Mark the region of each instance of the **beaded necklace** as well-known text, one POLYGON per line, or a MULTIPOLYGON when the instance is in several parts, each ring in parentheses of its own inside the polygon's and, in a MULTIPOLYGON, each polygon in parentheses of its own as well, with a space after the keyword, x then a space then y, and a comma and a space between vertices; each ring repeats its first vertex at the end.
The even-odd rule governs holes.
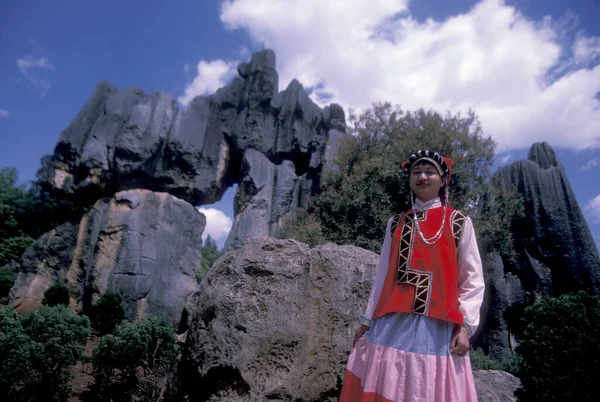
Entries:
POLYGON ((434 236, 426 239, 421 230, 417 216, 414 200, 414 195, 411 190, 411 200, 415 225, 418 233, 421 238, 426 244, 431 245, 435 244, 441 237, 446 220, 447 204, 447 196, 448 198, 447 187, 446 190, 446 198, 445 202, 443 206, 443 216, 441 225, 439 229, 434 236))

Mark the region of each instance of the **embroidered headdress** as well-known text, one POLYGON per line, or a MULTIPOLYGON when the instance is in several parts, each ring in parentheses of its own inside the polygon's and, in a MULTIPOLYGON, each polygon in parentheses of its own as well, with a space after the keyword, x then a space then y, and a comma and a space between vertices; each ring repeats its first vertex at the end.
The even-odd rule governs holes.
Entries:
POLYGON ((444 157, 437 152, 435 152, 428 150, 418 150, 418 151, 410 155, 408 159, 400 164, 405 171, 410 172, 415 165, 420 161, 425 160, 429 162, 435 166, 441 176, 445 176, 449 182, 451 174, 452 168, 452 159, 444 157))
MULTIPOLYGON (((446 178, 446 183, 440 190, 439 195, 443 204, 448 205, 449 203, 448 189, 452 172, 452 159, 447 157, 443 157, 440 153, 429 150, 418 150, 418 151, 410 155, 408 159, 400 164, 401 166, 408 174, 416 164, 421 161, 426 161, 435 166, 441 176, 446 178)), ((411 190, 411 200, 414 198, 411 190)))

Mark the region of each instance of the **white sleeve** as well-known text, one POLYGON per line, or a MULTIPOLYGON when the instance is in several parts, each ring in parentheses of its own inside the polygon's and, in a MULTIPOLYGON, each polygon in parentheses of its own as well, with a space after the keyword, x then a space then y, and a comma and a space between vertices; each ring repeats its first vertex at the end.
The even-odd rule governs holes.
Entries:
POLYGON ((373 285, 366 310, 363 320, 370 322, 372 320, 375 308, 379 299, 387 274, 389 263, 390 252, 392 236, 391 235, 391 225, 394 218, 389 218, 386 229, 385 236, 380 255, 379 262, 373 285))
POLYGON ((480 319, 480 309, 483 301, 485 285, 481 260, 471 219, 468 216, 465 221, 457 251, 458 273, 458 291, 459 311, 463 314, 465 323, 471 331, 470 335, 474 334, 478 327, 480 319))

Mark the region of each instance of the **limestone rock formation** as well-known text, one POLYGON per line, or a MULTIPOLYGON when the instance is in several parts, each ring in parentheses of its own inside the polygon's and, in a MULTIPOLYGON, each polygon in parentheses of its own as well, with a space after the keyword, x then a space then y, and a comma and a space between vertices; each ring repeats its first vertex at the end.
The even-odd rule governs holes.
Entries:
POLYGON ((505 273, 502 259, 494 253, 484 257, 483 264, 485 268, 485 275, 486 290, 478 334, 481 335, 480 343, 484 344, 488 354, 497 359, 512 358, 517 343, 514 336, 515 328, 509 328, 509 321, 513 324, 518 320, 522 312, 522 306, 528 305, 530 301, 519 278, 510 272, 505 273))
POLYGON ((592 236, 563 169, 551 147, 546 142, 533 145, 526 160, 517 161, 510 165, 499 169, 498 173, 506 183, 514 185, 523 196, 525 203, 525 218, 512 226, 519 257, 518 265, 529 271, 528 277, 522 276, 525 288, 529 291, 542 287, 556 295, 581 289, 589 289, 600 295, 600 257, 592 236))
POLYGON ((205 217, 191 205, 166 193, 157 193, 145 190, 132 190, 117 193, 114 197, 99 200, 87 214, 77 223, 66 223, 39 238, 25 253, 9 298, 19 311, 27 311, 40 305, 44 291, 56 282, 67 283, 71 293, 71 307, 76 311, 85 310, 103 294, 109 291, 118 292, 123 299, 127 318, 133 320, 142 318, 149 314, 166 318, 178 325, 190 297, 198 288, 196 275, 200 268, 201 237, 206 223, 205 217))
POLYGON ((503 371, 495 370, 480 370, 473 373, 479 402, 515 402, 518 400, 517 395, 518 391, 521 387, 521 383, 519 379, 511 374, 503 371))
POLYGON ((256 237, 267 236, 275 237, 277 233, 282 218, 289 214, 293 214, 294 209, 292 205, 299 205, 298 201, 294 202, 294 195, 299 186, 300 179, 295 173, 295 165, 286 159, 281 165, 274 165, 261 153, 249 148, 245 153, 241 169, 244 179, 240 182, 234 201, 235 221, 227 240, 225 249, 229 250, 239 247, 245 239, 256 237))
POLYGON ((546 143, 538 143, 533 145, 526 160, 520 160, 499 169, 497 173, 506 185, 513 185, 524 198, 525 217, 513 222, 512 229, 516 254, 516 261, 504 261, 497 255, 487 256, 485 263, 487 284, 486 301, 481 329, 483 336, 482 343, 492 356, 498 358, 510 357, 515 345, 515 334, 518 330, 520 317, 523 309, 540 297, 561 294, 586 288, 600 295, 600 257, 592 236, 563 169, 551 147, 546 143))
POLYGON ((237 250, 227 253, 218 260, 201 284, 178 371, 170 390, 170 400, 181 400, 186 397, 192 400, 255 401, 272 400, 337 401, 340 383, 351 347, 352 337, 366 306, 378 259, 374 253, 357 247, 326 244, 313 249, 293 240, 279 240, 271 238, 255 238, 249 240, 237 250))
MULTIPOLYGON (((345 135, 345 116, 342 108, 335 104, 322 109, 312 102, 300 83, 294 79, 284 91, 278 92, 279 79, 275 67, 275 54, 269 49, 253 55, 250 62, 238 66, 239 77, 210 96, 197 96, 182 111, 171 96, 159 91, 146 95, 138 88, 118 89, 106 82, 99 83, 91 97, 60 137, 49 165, 45 167, 48 188, 92 202, 120 191, 139 188, 170 193, 195 205, 211 204, 219 200, 227 188, 246 179, 242 161, 249 150, 262 155, 272 164, 282 167, 271 172, 285 174, 293 182, 304 174, 309 183, 319 179, 321 172, 337 153, 339 139, 345 135)), ((282 210, 293 210, 299 205, 271 206, 270 199, 265 199, 276 216, 283 216, 282 210)), ((236 239, 229 243, 237 245, 245 228, 238 229, 236 239)), ((287 202, 299 201, 285 194, 287 202)), ((270 220, 260 226, 278 224, 270 220)), ((274 182, 275 176, 264 180, 274 182)))

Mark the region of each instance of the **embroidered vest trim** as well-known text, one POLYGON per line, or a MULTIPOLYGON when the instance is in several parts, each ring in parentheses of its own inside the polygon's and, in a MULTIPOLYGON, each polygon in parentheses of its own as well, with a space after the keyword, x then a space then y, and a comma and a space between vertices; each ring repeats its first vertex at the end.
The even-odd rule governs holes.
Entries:
MULTIPOLYGON (((458 312, 457 279, 456 249, 459 243, 466 218, 464 213, 449 208, 447 212, 449 218, 444 229, 444 240, 436 246, 429 246, 423 245, 419 242, 417 258, 413 263, 413 250, 416 241, 414 216, 412 212, 399 214, 394 216, 390 226, 392 241, 390 252, 390 264, 382 292, 375 311, 375 317, 392 312, 403 312, 429 316, 440 319, 459 323, 463 322, 462 314, 458 312), (422 258, 434 258, 435 263, 433 271, 424 270, 422 258), (434 275, 439 277, 434 284, 434 275)), ((427 210, 416 212, 416 218, 419 222, 426 221, 429 214, 427 210)), ((436 210, 435 216, 439 215, 440 210, 436 210)))

